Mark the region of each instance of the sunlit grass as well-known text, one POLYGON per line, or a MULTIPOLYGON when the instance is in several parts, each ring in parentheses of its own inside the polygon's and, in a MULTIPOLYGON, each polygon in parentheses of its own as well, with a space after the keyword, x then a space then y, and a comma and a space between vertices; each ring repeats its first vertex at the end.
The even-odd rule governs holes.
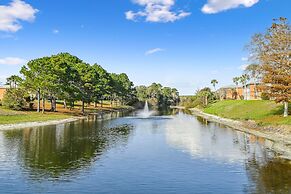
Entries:
MULTIPOLYGON (((9 114, 1 114, 0 117, 0 125, 3 124, 12 124, 26 122, 39 122, 44 121, 57 120, 64 119, 72 117, 71 115, 62 114, 54 113, 45 113, 45 114, 33 112, 17 112, 14 114, 10 114, 13 112, 9 112, 9 114)), ((2 111, 3 113, 3 110, 2 111)))
POLYGON ((240 120, 254 120, 258 123, 263 124, 284 124, 291 125, 291 117, 284 118, 282 115, 283 113, 283 108, 282 104, 277 104, 273 101, 253 100, 226 100, 224 101, 220 101, 210 105, 204 109, 204 112, 211 114, 217 115, 222 117, 240 120))

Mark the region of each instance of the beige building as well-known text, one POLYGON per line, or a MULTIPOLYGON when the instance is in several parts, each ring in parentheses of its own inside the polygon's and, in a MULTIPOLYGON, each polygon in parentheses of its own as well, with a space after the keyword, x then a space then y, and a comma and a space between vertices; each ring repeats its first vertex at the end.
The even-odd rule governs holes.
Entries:
POLYGON ((10 86, 0 86, 0 100, 2 100, 4 96, 5 93, 9 87, 10 86))
POLYGON ((241 99, 250 100, 254 100, 258 99, 259 100, 261 99, 261 95, 263 91, 262 85, 260 84, 258 84, 250 83, 245 86, 247 87, 240 86, 242 85, 237 86, 233 85, 224 87, 221 88, 217 91, 220 97, 220 99, 241 99))

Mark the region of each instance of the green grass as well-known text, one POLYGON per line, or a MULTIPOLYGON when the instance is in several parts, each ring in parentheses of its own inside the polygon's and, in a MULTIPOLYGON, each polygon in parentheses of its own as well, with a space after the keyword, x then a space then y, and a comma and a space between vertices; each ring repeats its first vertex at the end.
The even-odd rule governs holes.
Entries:
POLYGON ((226 118, 234 119, 239 120, 253 120, 260 124, 282 124, 291 125, 291 118, 289 115, 286 119, 282 116, 283 112, 283 106, 272 101, 254 100, 247 101, 245 100, 226 100, 224 101, 220 101, 210 105, 204 109, 204 112, 226 118))
POLYGON ((69 118, 71 117, 70 115, 55 113, 47 113, 43 114, 34 112, 12 111, 13 110, 4 109, 0 107, 0 125, 5 124, 11 124, 27 122, 37 122, 44 121, 57 120, 69 118))

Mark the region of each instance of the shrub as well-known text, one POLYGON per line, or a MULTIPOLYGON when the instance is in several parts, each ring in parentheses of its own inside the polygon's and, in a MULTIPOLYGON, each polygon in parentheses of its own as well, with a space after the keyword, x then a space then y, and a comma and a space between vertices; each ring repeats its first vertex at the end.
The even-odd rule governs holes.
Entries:
POLYGON ((17 89, 8 89, 4 96, 2 104, 6 107, 15 110, 20 110, 24 109, 27 104, 26 97, 26 91, 24 89, 20 88, 15 88, 17 89))

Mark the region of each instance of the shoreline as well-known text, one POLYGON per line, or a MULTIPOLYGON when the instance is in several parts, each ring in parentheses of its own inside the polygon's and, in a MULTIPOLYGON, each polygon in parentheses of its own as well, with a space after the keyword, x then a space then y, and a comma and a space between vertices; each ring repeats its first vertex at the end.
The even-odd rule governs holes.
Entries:
MULTIPOLYGON (((280 157, 284 159, 291 160, 291 136, 290 134, 286 136, 287 135, 277 133, 274 131, 265 129, 262 127, 250 127, 245 125, 247 124, 240 121, 234 120, 220 117, 212 114, 205 113, 199 109, 195 108, 190 108, 192 109, 189 109, 194 115, 199 116, 210 121, 222 124, 232 128, 232 129, 243 132, 249 134, 264 138, 264 139, 269 140, 267 147, 279 154, 280 154, 279 158, 280 157)), ((183 107, 178 107, 184 109, 186 109, 183 107)))
POLYGON ((3 131, 16 129, 20 129, 34 127, 38 127, 52 125, 62 124, 76 121, 82 119, 86 118, 84 117, 73 117, 71 118, 64 119, 58 120, 43 121, 29 122, 25 122, 12 124, 8 124, 0 125, 0 131, 3 131))
POLYGON ((4 124, 0 125, 0 131, 12 130, 19 129, 34 127, 48 126, 51 125, 66 124, 64 123, 74 122, 82 119, 86 119, 88 116, 93 115, 98 115, 103 113, 118 112, 129 111, 133 111, 134 109, 133 107, 129 107, 127 108, 117 108, 109 110, 100 110, 94 113, 92 112, 86 114, 88 115, 80 116, 73 116, 70 118, 54 120, 42 121, 25 122, 9 124, 4 124))

